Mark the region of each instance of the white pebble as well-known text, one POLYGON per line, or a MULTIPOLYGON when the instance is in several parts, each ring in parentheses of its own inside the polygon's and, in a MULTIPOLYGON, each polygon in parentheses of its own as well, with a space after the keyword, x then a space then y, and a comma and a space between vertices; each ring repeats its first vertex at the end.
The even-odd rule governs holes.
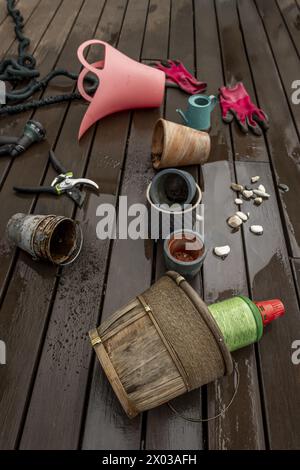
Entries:
POLYGON ((251 179, 251 183, 256 183, 260 178, 260 176, 253 176, 251 179))
POLYGON ((246 199, 250 199, 253 195, 253 191, 251 190, 244 190, 243 189, 242 194, 246 199))
POLYGON ((224 259, 226 257, 227 257, 230 252, 230 247, 227 245, 224 246, 216 247, 215 246, 214 251, 213 249, 215 255, 224 259))
POLYGON ((256 196, 266 199, 269 199, 270 198, 270 194, 267 193, 263 191, 258 189, 254 189, 253 191, 256 196))
POLYGON ((239 227, 243 222, 241 218, 236 215, 233 215, 227 219, 227 222, 229 226, 235 229, 239 227))
POLYGON ((243 222, 246 222, 248 220, 248 216, 244 213, 240 211, 237 211, 236 214, 243 222))
POLYGON ((243 191, 244 187, 242 185, 235 183, 231 183, 231 189, 237 192, 239 192, 243 191))
POLYGON ((258 187, 258 190, 264 192, 266 192, 266 190, 264 186, 265 185, 260 184, 258 187))
POLYGON ((258 235, 262 235, 263 233, 263 227, 259 225, 253 225, 250 227, 250 231, 255 234, 258 235))
POLYGON ((235 200, 235 204, 239 205, 243 204, 243 200, 239 198, 236 198, 235 200))

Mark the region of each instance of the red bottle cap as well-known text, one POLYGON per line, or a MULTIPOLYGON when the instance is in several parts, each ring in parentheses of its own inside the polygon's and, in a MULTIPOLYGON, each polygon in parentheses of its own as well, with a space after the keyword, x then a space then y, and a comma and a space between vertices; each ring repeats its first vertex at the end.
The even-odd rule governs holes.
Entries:
POLYGON ((271 300, 263 301, 255 302, 255 303, 259 310, 261 314, 263 322, 264 327, 265 326, 274 320, 278 317, 283 316, 285 313, 285 308, 281 300, 277 299, 273 299, 271 300))

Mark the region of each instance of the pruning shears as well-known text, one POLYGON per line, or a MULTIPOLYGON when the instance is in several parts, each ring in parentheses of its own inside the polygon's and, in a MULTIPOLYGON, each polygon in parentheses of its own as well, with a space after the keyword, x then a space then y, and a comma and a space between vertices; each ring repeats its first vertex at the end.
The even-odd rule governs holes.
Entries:
POLYGON ((50 162, 55 170, 61 173, 52 181, 51 186, 27 187, 18 187, 14 186, 14 190, 20 193, 33 194, 46 193, 60 196, 60 195, 65 193, 70 198, 80 207, 82 206, 86 195, 77 187, 83 185, 96 190, 99 190, 99 186, 92 180, 85 178, 74 178, 73 172, 67 171, 55 156, 54 152, 50 149, 49 156, 50 162))

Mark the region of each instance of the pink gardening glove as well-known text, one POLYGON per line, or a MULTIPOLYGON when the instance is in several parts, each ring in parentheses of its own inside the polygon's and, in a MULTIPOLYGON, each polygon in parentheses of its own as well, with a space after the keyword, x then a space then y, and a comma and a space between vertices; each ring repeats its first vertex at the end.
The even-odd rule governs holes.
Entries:
POLYGON ((206 90, 207 84, 199 81, 192 75, 188 71, 180 61, 174 61, 168 60, 154 63, 154 67, 162 71, 166 74, 167 81, 177 84, 180 88, 189 94, 200 94, 206 90))
POLYGON ((250 128, 255 135, 261 135, 263 130, 267 130, 269 121, 267 115, 251 101, 250 97, 241 81, 239 83, 231 88, 227 87, 220 87, 220 96, 219 96, 222 115, 224 122, 229 123, 235 118, 240 127, 243 132, 247 133, 250 128))

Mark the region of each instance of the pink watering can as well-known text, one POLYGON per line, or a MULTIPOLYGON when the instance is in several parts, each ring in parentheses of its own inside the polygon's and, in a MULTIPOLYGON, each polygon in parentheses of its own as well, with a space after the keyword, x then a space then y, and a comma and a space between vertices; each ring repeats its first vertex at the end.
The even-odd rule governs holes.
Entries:
POLYGON ((130 109, 158 107, 162 104, 165 87, 165 76, 164 72, 143 64, 131 59, 103 41, 94 39, 84 42, 78 49, 77 54, 80 61, 84 67, 78 78, 78 88, 80 93, 90 104, 81 123, 79 134, 79 139, 95 122, 108 115, 116 112, 130 109), (99 44, 105 47, 105 51, 104 60, 89 64, 84 56, 84 52, 85 48, 95 44, 99 44), (99 83, 98 87, 93 97, 87 94, 84 88, 83 82, 85 77, 88 72, 92 72, 98 77, 99 83))

